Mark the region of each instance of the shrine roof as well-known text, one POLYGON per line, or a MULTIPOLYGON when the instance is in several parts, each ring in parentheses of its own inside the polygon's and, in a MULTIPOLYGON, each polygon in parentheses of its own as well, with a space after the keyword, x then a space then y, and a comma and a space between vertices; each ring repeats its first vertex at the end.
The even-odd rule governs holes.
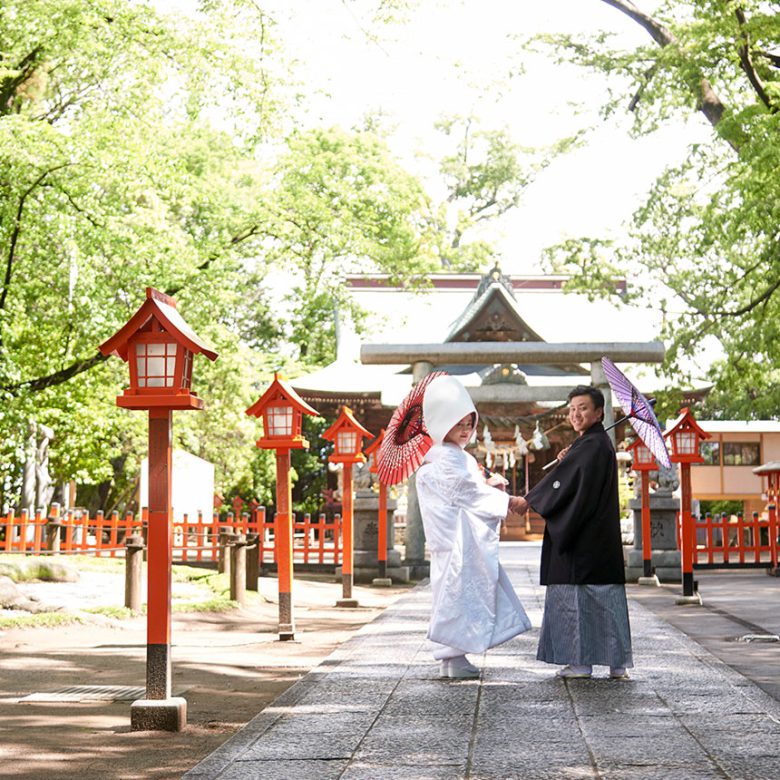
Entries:
POLYGON ((753 420, 747 421, 725 420, 696 420, 702 429, 709 433, 773 433, 780 432, 780 421, 753 420))

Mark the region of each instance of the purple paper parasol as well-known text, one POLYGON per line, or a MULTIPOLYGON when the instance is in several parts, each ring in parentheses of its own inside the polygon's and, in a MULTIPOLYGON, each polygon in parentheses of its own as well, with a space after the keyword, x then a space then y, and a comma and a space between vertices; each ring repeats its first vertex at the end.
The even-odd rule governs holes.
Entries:
POLYGON ((662 431, 654 412, 652 402, 648 401, 625 375, 606 357, 602 357, 602 366, 610 386, 618 400, 625 414, 624 418, 629 420, 637 435, 653 454, 659 465, 667 468, 671 467, 671 463, 662 431))

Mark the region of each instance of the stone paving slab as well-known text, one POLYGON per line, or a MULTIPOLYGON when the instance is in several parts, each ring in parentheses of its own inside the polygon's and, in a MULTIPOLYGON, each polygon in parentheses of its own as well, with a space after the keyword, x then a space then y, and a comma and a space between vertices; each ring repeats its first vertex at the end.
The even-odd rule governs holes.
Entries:
POLYGON ((536 584, 538 549, 502 548, 503 562, 536 628, 473 661, 484 667, 480 680, 441 680, 425 641, 431 590, 421 585, 334 652, 329 659, 287 691, 219 749, 185 775, 186 780, 289 780, 558 780, 765 780, 780 778, 780 704, 685 635, 637 603, 629 604, 636 664, 630 681, 612 681, 598 668, 593 679, 564 681, 554 677, 555 668, 534 660, 544 593, 536 584))

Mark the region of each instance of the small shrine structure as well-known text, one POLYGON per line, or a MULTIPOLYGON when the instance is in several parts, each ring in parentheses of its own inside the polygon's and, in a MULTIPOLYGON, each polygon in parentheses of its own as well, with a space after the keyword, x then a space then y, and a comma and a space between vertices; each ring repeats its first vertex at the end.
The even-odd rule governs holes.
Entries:
MULTIPOLYGON (((612 304, 595 313, 579 296, 564 294, 565 277, 508 277, 496 266, 486 274, 431 275, 428 290, 418 296, 383 276, 349 277, 348 282, 360 305, 371 311, 385 310, 386 327, 374 329, 382 338, 407 336, 408 342, 358 344, 359 361, 342 348, 335 363, 292 382, 299 394, 327 417, 335 417, 341 404, 348 404, 370 430, 385 428, 392 413, 411 386, 433 370, 445 370, 461 379, 471 395, 480 415, 477 444, 473 451, 480 461, 509 478, 511 491, 521 493, 541 479, 543 466, 572 441, 573 433, 566 423, 567 392, 578 384, 593 384, 605 390, 607 423, 612 420, 612 398, 599 361, 603 355, 622 363, 649 363, 662 361, 665 347, 658 341, 617 342, 579 340, 598 323, 600 332, 621 333, 638 332, 629 319, 617 319, 612 304), (558 320, 563 319, 571 341, 547 342, 541 334, 543 328, 560 331, 558 320), (615 325, 604 320, 605 312, 615 325)), ((407 512, 407 562, 422 561, 424 540, 420 531, 412 478, 407 512)), ((541 532, 542 520, 532 516, 510 518, 501 537, 505 539, 522 539, 541 532)), ((626 290, 624 282, 616 282, 616 293, 626 290)))

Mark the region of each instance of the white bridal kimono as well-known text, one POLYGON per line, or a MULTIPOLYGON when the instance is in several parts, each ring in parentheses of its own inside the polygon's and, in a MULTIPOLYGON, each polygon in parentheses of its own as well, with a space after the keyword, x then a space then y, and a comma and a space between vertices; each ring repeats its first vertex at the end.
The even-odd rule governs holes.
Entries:
POLYGON ((431 447, 417 475, 416 486, 430 556, 433 605, 428 638, 435 643, 434 658, 443 659, 470 653, 480 653, 531 628, 530 622, 499 561, 499 525, 507 514, 509 497, 506 493, 487 484, 476 460, 456 444, 447 442, 431 447))

